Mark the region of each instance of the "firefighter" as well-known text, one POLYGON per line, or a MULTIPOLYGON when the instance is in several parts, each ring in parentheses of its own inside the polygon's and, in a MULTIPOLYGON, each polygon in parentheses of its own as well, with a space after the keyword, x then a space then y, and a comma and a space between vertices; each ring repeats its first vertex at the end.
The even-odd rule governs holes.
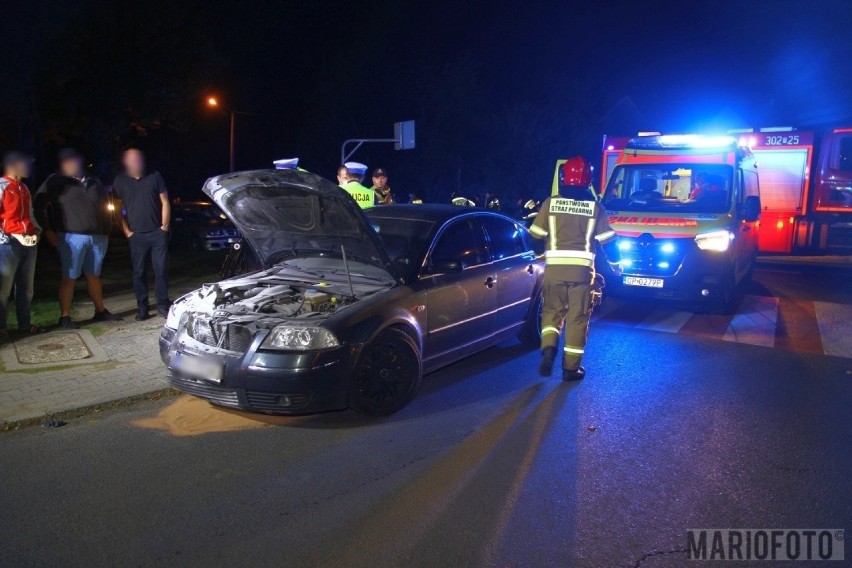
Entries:
MULTIPOLYGON (((556 356, 558 342, 564 322, 566 329, 562 360, 563 380, 580 380, 586 375, 581 363, 586 343, 593 293, 595 242, 600 243, 611 263, 619 258, 616 243, 616 233, 610 228, 605 211, 590 192, 591 170, 589 163, 579 155, 566 161, 560 173, 560 195, 546 198, 530 229, 533 236, 547 240, 545 257, 546 261, 541 329, 542 360, 540 366, 541 375, 550 377, 556 356)), ((613 268, 618 274, 618 265, 616 261, 613 268)))
POLYGON ((367 170, 367 166, 363 164, 355 162, 348 162, 338 168, 337 176, 340 187, 350 194, 359 206, 363 209, 373 207, 375 203, 375 193, 361 184, 362 180, 367 170))

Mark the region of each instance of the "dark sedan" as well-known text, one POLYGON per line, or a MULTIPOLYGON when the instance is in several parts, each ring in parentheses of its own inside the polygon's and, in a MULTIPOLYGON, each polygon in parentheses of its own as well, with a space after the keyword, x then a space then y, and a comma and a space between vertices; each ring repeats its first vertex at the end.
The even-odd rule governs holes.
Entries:
POLYGON ((297 414, 348 408, 370 415, 389 415, 406 405, 417 393, 422 375, 515 336, 537 346, 543 266, 536 258, 528 231, 513 219, 497 213, 449 206, 383 206, 364 211, 338 186, 306 171, 266 170, 224 175, 207 180, 204 190, 234 222, 264 269, 203 287, 175 301, 160 337, 161 356, 171 371, 171 385, 219 405, 266 413, 297 414))
POLYGON ((212 203, 204 201, 180 202, 172 204, 171 245, 176 247, 194 252, 207 251, 224 251, 240 240, 241 235, 224 213, 212 203))

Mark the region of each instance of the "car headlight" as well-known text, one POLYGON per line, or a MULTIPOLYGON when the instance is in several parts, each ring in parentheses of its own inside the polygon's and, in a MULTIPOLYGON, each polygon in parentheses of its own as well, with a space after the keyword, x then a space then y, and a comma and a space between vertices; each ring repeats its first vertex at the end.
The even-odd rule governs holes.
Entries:
POLYGON ((697 235, 695 241, 699 249, 711 251, 722 252, 728 250, 731 242, 734 238, 734 234, 727 230, 721 230, 697 235))
POLYGON ((261 349, 280 350, 294 350, 298 351, 319 350, 337 347, 340 345, 336 337, 328 330, 322 327, 301 327, 282 325, 272 329, 261 345, 261 349))

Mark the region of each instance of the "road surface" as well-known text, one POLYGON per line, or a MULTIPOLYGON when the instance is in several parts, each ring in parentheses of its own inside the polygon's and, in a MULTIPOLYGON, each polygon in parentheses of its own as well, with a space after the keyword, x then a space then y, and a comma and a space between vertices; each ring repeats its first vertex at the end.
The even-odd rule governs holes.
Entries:
POLYGON ((611 301, 595 322, 586 358, 587 379, 576 384, 536 375, 537 354, 511 342, 426 377, 421 393, 409 407, 387 420, 366 420, 347 411, 300 418, 255 417, 216 409, 191 397, 172 398, 81 418, 59 429, 34 428, 0 435, 0 566, 505 566, 656 567, 685 565, 686 530, 700 528, 852 528, 852 364, 849 331, 852 271, 773 268, 761 270, 736 316, 701 316, 659 305, 611 301))

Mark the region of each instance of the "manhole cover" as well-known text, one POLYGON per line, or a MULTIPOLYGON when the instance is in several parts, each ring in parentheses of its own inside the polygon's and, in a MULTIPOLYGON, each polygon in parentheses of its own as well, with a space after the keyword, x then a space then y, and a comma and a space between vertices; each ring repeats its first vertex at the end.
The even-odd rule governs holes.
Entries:
POLYGON ((77 361, 91 357, 92 353, 78 332, 56 332, 42 337, 33 337, 15 343, 15 352, 18 362, 25 365, 52 363, 59 363, 71 361, 77 361))

